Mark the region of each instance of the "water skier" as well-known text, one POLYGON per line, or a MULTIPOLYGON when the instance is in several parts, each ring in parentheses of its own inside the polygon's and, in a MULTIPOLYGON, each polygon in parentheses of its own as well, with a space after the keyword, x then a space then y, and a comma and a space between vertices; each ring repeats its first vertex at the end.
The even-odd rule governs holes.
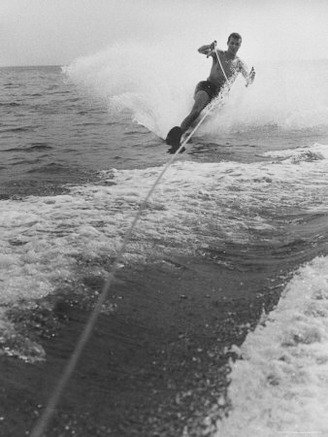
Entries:
POLYGON ((197 84, 194 95, 194 104, 188 116, 183 121, 180 126, 176 126, 169 131, 166 140, 166 144, 170 145, 169 153, 175 153, 180 146, 180 141, 182 136, 199 116, 201 112, 219 93, 227 82, 232 83, 240 72, 246 80, 247 85, 253 82, 255 75, 255 71, 253 66, 249 72, 243 61, 236 55, 242 43, 242 37, 237 33, 233 33, 229 35, 227 43, 228 49, 224 51, 216 49, 216 42, 208 45, 204 45, 199 48, 198 52, 212 58, 212 67, 209 76, 206 81, 202 81, 197 84))

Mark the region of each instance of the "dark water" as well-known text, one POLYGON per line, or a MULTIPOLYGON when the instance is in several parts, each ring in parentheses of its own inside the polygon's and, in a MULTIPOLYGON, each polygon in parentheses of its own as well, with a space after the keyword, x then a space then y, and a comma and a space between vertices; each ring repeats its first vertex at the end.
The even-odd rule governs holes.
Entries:
POLYGON ((35 186, 40 186, 47 191, 46 183, 59 184, 87 180, 98 170, 110 168, 128 168, 145 165, 145 147, 154 149, 146 154, 148 159, 154 164, 163 162, 158 146, 159 142, 157 138, 142 127, 132 123, 128 117, 121 114, 119 116, 109 115, 105 104, 82 94, 72 83, 67 83, 67 79, 62 73, 61 67, 17 67, 1 69, 1 77, 2 101, 0 105, 1 124, 0 139, 1 166, 0 177, 3 195, 7 193, 16 194, 12 184, 17 184, 20 193, 36 190, 35 186))
MULTIPOLYGON (((321 392, 319 360, 325 354, 327 327, 324 315, 327 297, 328 190, 327 186, 328 126, 323 116, 327 113, 325 89, 321 101, 317 90, 302 98, 291 80, 290 93, 278 107, 275 89, 259 79, 258 88, 246 95, 237 87, 230 103, 239 103, 233 112, 228 103, 221 115, 212 115, 167 173, 145 210, 123 258, 121 273, 132 289, 143 281, 152 281, 154 293, 163 291, 165 280, 171 281, 170 292, 174 291, 176 281, 180 281, 179 300, 188 298, 188 284, 192 282, 195 301, 213 298, 219 304, 228 299, 227 313, 245 306, 246 320, 234 320, 232 327, 245 332, 259 320, 261 305, 271 311, 271 322, 248 335, 244 348, 245 357, 233 372, 230 397, 234 406, 231 421, 224 422, 225 436, 238 435, 239 429, 245 429, 245 435, 256 435, 254 429, 261 427, 265 436, 278 429, 287 408, 291 408, 287 430, 295 429, 308 399, 299 388, 299 380, 288 377, 304 368, 303 389, 320 393, 310 399, 318 417, 305 423, 321 431, 326 431, 320 408, 321 392), (298 392, 297 402, 286 408, 278 396, 289 398, 293 390, 298 392), (252 318, 250 304, 255 295, 261 297, 252 318), (186 275, 173 273, 182 269, 192 259, 193 266, 186 275), (256 374, 265 376, 248 392, 248 386, 256 374), (282 355, 288 356, 289 367, 280 369, 282 355), (281 390, 277 396, 268 380, 276 381, 281 390), (130 269, 141 270, 140 276, 129 277, 130 269), (253 411, 243 410, 242 403, 252 403, 253 411), (276 417, 275 428, 270 428, 270 413, 276 417), (172 272, 158 267, 159 262, 172 268, 172 272), (154 270, 161 280, 161 285, 156 286, 154 270), (202 283, 202 271, 207 267, 208 275, 202 283), (267 400, 261 403, 259 393, 266 393, 267 400), (267 355, 271 358, 261 361, 258 357, 267 355), (278 301, 283 288, 286 296, 278 301), (253 417, 265 417, 261 423, 253 417), (263 103, 263 89, 267 97, 263 103)), ((170 109, 162 99, 152 106, 141 83, 133 89, 126 77, 121 80, 119 93, 112 89, 115 77, 108 73, 97 79, 99 71, 90 60, 88 69, 78 63, 65 75, 60 67, 1 68, 2 100, 0 104, 1 208, 0 222, 1 244, 0 267, 2 289, 1 304, 1 327, 5 341, 15 335, 15 326, 6 312, 13 307, 29 312, 37 300, 48 298, 63 290, 80 306, 90 291, 99 292, 102 282, 142 201, 168 158, 161 136, 174 115, 161 119, 158 115, 170 109)), ((13 352, 13 348, 4 349, 6 355, 16 355, 31 362, 45 359, 44 352, 36 339, 33 344, 13 352)), ((119 294, 112 297, 108 311, 121 322, 131 308, 120 303, 119 294)), ((145 312, 159 311, 150 304, 145 312)), ((147 318, 140 308, 140 319, 147 318)), ((144 298, 140 290, 137 303, 144 298)))

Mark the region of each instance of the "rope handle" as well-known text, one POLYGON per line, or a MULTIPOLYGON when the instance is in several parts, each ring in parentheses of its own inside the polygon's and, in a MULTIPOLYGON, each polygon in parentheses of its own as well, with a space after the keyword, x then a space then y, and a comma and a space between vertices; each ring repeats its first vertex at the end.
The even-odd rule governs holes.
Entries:
POLYGON ((209 46, 209 50, 210 50, 207 55, 208 58, 215 50, 217 43, 217 42, 215 39, 209 46))

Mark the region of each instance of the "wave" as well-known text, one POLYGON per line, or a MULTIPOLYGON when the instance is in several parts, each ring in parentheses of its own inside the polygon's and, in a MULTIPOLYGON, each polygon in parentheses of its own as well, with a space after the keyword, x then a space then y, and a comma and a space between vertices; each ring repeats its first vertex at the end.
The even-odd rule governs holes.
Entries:
MULTIPOLYGON (((50 163, 33 168, 27 171, 28 174, 38 173, 57 174, 66 173, 68 169, 68 166, 66 165, 61 164, 57 162, 50 162, 50 163)), ((41 161, 40 160, 36 160, 33 162, 37 163, 41 161)))
POLYGON ((303 162, 311 162, 319 160, 324 160, 328 159, 328 145, 318 144, 320 143, 316 143, 309 146, 302 147, 298 147, 294 149, 289 149, 274 151, 270 151, 263 154, 262 156, 267 157, 277 158, 288 163, 293 163, 295 164, 303 162))
POLYGON ((23 150, 29 151, 42 150, 47 150, 52 149, 54 148, 47 143, 33 143, 28 147, 23 150))
POLYGON ((286 288, 276 309, 269 314, 264 316, 254 332, 250 333, 241 348, 233 348, 234 352, 239 354, 239 359, 232 365, 231 382, 228 395, 232 404, 232 409, 228 418, 218 423, 217 436, 233 437, 240 435, 247 437, 271 437, 300 433, 323 435, 328 433, 326 414, 328 403, 327 393, 328 359, 328 257, 319 257, 299 269, 286 288))
POLYGON ((1 152, 31 152, 40 150, 41 151, 51 149, 53 149, 54 148, 47 143, 32 143, 30 146, 26 147, 15 147, 1 150, 1 152))
POLYGON ((0 129, 0 133, 15 132, 29 132, 35 129, 35 126, 22 126, 18 127, 6 128, 0 129))
POLYGON ((3 102, 5 103, 0 103, 0 107, 12 107, 21 106, 23 105, 16 102, 3 102))

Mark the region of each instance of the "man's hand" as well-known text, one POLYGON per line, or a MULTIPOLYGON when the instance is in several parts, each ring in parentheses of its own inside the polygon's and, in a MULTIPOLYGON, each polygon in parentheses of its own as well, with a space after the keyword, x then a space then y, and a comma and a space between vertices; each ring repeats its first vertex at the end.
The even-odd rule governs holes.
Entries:
POLYGON ((216 39, 215 41, 213 41, 210 45, 208 50, 207 57, 211 56, 216 47, 217 43, 216 39))
POLYGON ((254 67, 252 67, 248 76, 247 81, 246 87, 251 84, 253 83, 256 73, 254 67))
POLYGON ((210 48, 212 50, 214 50, 217 44, 217 41, 215 40, 211 43, 210 48))

